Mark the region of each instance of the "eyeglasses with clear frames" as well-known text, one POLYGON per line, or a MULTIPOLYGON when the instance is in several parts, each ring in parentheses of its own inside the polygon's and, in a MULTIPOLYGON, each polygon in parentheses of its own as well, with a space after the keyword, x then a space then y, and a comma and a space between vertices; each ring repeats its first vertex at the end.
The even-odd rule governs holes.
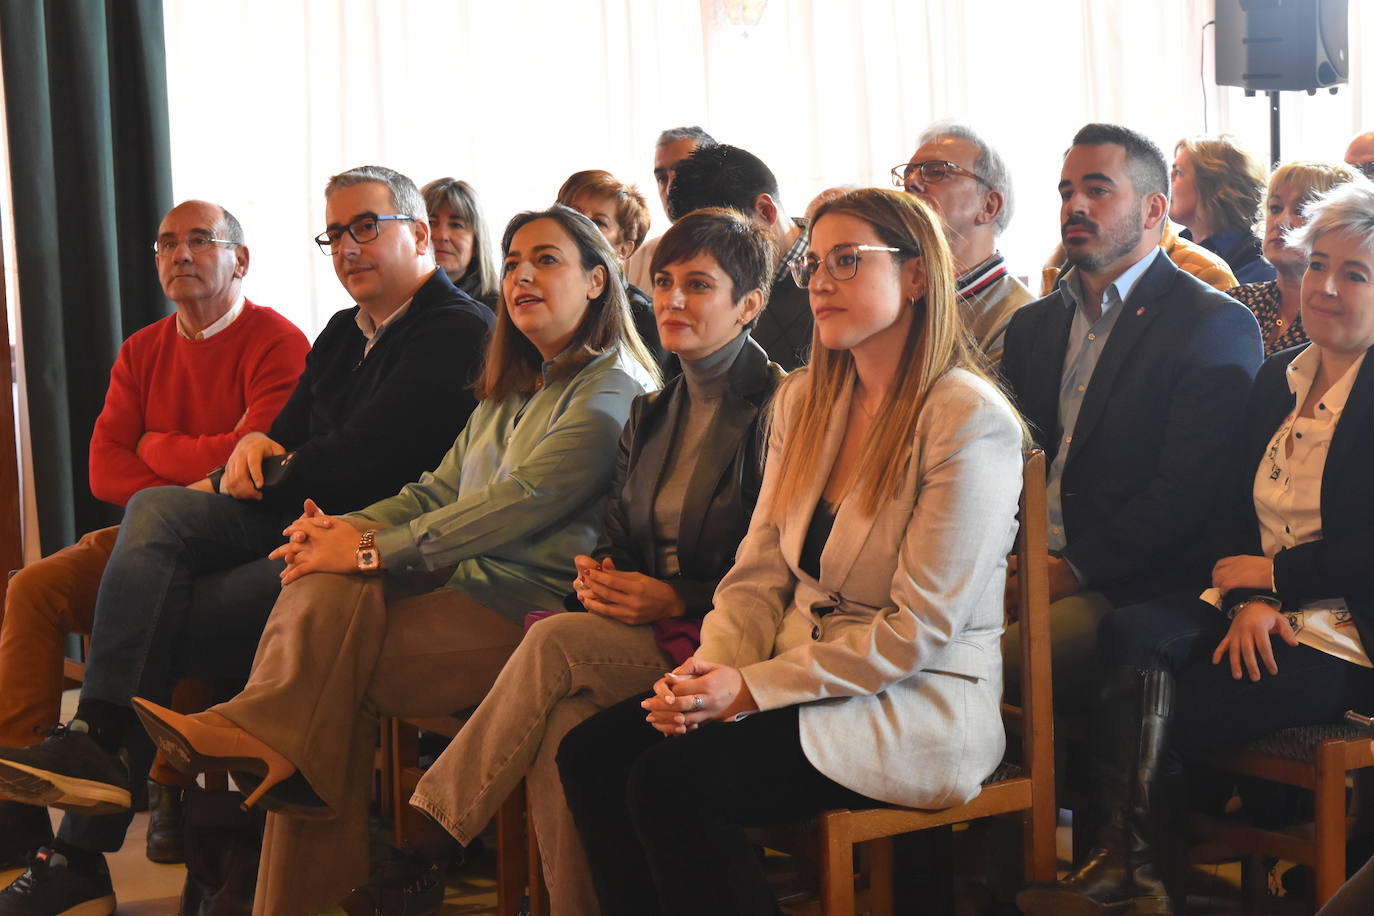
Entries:
POLYGON ((383 222, 395 220, 416 221, 414 217, 403 214, 367 214, 354 220, 346 226, 330 228, 313 239, 324 254, 331 254, 336 251, 345 232, 358 244, 365 244, 374 240, 380 235, 383 222))
POLYGON ((170 256, 183 241, 189 251, 193 256, 201 253, 215 245, 223 245, 229 247, 239 247, 241 243, 229 240, 200 235, 193 235, 183 240, 175 237, 160 238, 151 244, 151 248, 156 256, 170 256))
MULTIPOLYGON (((856 275, 861 259, 861 252, 887 252, 896 253, 906 251, 902 248, 847 243, 834 246, 822 259, 827 272, 835 281, 848 281, 856 275)), ((809 288, 810 281, 823 262, 809 255, 790 263, 789 268, 796 285, 803 289, 809 288)))
POLYGON ((910 191, 914 190, 911 185, 912 180, 919 173, 921 182, 931 184, 942 182, 952 175, 968 177, 990 188, 990 182, 973 172, 963 168, 952 162, 941 160, 928 160, 918 163, 904 163, 890 169, 894 186, 910 191))

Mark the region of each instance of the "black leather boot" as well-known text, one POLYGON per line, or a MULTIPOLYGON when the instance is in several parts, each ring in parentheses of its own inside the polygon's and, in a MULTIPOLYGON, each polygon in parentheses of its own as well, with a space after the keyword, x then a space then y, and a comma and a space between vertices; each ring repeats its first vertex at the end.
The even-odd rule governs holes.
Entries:
POLYGON ((29 857, 43 847, 50 846, 53 839, 49 810, 43 807, 9 801, 0 801, 0 870, 27 866, 29 857))
POLYGON ((185 861, 184 838, 184 787, 164 784, 148 779, 148 796, 149 820, 146 837, 146 857, 151 861, 164 864, 175 864, 185 861))
POLYGON ((1165 916, 1175 913, 1155 849, 1155 825, 1162 807, 1159 795, 1163 783, 1167 730, 1173 706, 1174 683, 1172 675, 1161 670, 1126 668, 1113 671, 1104 685, 1094 722, 1097 739, 1093 770, 1097 784, 1096 811, 1101 826, 1093 849, 1086 862, 1057 884, 1030 887, 1017 895, 1017 906, 1028 916, 1072 916, 1117 913, 1133 916, 1165 916))

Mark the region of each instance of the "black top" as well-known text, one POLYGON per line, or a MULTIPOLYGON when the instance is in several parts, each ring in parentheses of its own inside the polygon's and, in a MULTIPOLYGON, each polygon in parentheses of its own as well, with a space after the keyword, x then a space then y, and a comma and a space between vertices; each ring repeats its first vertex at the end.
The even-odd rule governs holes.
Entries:
POLYGON ((479 295, 480 274, 474 265, 470 265, 469 270, 460 279, 457 285, 458 289, 465 293, 475 300, 486 306, 494 312, 499 298, 499 291, 494 291, 486 295, 479 295))
POLYGON ((455 287, 442 270, 436 270, 415 294, 407 311, 395 324, 386 328, 369 354, 363 356, 366 339, 356 323, 357 307, 336 312, 315 342, 296 387, 267 434, 293 454, 289 477, 265 496, 272 506, 299 513, 301 501, 310 496, 329 514, 352 511, 394 494, 438 463, 464 427, 477 402, 470 387, 481 370, 487 339, 495 320, 492 312, 455 287))
POLYGON ((756 342, 765 349, 770 359, 788 371, 807 365, 814 321, 810 308, 808 291, 798 287, 789 274, 785 274, 772 284, 766 306, 757 319, 751 333, 756 342))
POLYGON ((799 567, 814 578, 819 579, 821 556, 834 526, 837 508, 822 497, 817 503, 802 544, 799 559, 799 567))
POLYGON ((641 339, 656 363, 662 368, 665 364, 665 356, 673 356, 673 354, 666 354, 660 342, 652 300, 648 294, 634 285, 627 283, 626 290, 635 327, 641 339))

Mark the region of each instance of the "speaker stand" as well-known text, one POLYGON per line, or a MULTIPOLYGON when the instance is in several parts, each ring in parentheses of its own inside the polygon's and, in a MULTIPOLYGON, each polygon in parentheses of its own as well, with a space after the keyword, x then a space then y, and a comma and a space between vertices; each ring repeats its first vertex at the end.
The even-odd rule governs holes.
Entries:
POLYGON ((1277 169, 1280 163, 1280 92, 1272 90, 1266 93, 1269 100, 1270 130, 1271 169, 1277 169))

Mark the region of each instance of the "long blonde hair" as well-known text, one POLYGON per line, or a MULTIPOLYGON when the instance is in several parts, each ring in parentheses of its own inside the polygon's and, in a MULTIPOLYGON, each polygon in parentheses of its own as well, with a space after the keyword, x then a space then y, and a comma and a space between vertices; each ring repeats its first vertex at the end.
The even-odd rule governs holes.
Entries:
MULTIPOLYGON (((962 368, 998 387, 987 361, 974 342, 963 319, 955 288, 956 270, 938 219, 930 207, 915 195, 887 189, 861 189, 829 201, 818 210, 813 224, 831 213, 851 215, 869 224, 884 244, 901 250, 893 256, 902 262, 918 256, 925 260, 926 292, 922 299, 906 306, 915 310, 902 350, 896 381, 879 409, 882 421, 871 425, 863 445, 862 458, 851 486, 868 514, 876 513, 884 501, 895 496, 904 476, 917 422, 931 387, 951 369, 962 368)), ((825 438, 841 396, 857 375, 850 351, 830 349, 822 343, 819 332, 813 329, 810 366, 791 375, 783 385, 801 388, 797 395, 775 397, 774 405, 796 401, 780 458, 780 487, 773 504, 781 510, 800 498, 800 492, 818 471, 820 452, 815 446, 825 438)))

